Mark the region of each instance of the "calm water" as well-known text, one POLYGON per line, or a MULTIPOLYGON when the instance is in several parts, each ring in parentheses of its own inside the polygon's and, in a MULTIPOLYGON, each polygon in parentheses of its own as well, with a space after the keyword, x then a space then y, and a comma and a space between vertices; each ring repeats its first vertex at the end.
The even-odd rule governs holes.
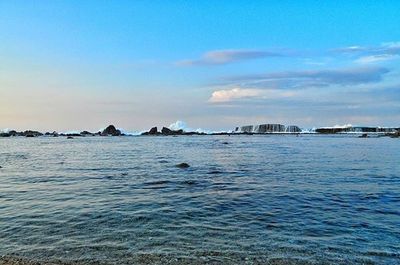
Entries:
POLYGON ((100 261, 117 264, 131 263, 181 263, 263 263, 267 261, 306 263, 348 264, 353 263, 400 264, 400 140, 388 138, 367 138, 320 136, 189 136, 185 137, 101 137, 67 139, 63 138, 0 138, 0 237, 0 255, 18 256, 36 260, 89 261, 100 261), (192 166, 186 170, 174 166, 185 161, 192 166))

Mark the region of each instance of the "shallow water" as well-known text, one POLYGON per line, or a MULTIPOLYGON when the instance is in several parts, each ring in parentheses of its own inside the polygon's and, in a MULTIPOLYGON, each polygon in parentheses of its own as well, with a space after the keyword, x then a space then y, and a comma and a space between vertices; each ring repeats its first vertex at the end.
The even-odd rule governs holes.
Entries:
POLYGON ((188 263, 261 263, 272 260, 335 264, 365 263, 380 264, 400 264, 400 140, 390 138, 374 138, 362 139, 350 136, 254 136, 117 137, 55 138, 0 138, 0 243, 0 254, 39 260, 90 261, 120 264, 133 262, 146 263, 168 260, 178 264, 181 259, 188 263), (182 161, 192 166, 186 169, 174 167, 182 161))

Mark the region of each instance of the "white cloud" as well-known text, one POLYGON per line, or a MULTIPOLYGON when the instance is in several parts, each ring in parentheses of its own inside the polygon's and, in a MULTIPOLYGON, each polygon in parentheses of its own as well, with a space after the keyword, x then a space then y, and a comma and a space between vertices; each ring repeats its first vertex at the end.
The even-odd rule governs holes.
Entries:
POLYGON ((234 89, 218 90, 213 92, 210 99, 209 98, 209 102, 216 103, 228 102, 231 101, 244 98, 253 98, 261 95, 263 91, 259 89, 252 89, 232 88, 234 89))
POLYGON ((286 91, 271 89, 263 89, 241 88, 234 88, 230 89, 217 90, 213 92, 208 102, 215 103, 223 103, 235 101, 242 99, 273 99, 291 97, 295 96, 297 92, 291 91, 286 91))
POLYGON ((400 56, 391 54, 382 54, 380 55, 373 55, 360 57, 360 58, 356 60, 356 62, 362 64, 366 64, 378 62, 392 60, 400 58, 400 56))

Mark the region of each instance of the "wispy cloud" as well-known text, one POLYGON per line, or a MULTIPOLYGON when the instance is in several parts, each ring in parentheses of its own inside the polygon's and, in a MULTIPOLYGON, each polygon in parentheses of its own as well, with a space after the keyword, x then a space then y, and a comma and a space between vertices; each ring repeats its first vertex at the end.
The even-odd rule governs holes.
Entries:
POLYGON ((334 49, 334 52, 343 54, 345 55, 354 56, 358 59, 355 60, 356 63, 367 64, 385 61, 397 59, 400 59, 400 42, 387 42, 389 43, 384 43, 378 46, 353 46, 334 49))
POLYGON ((358 59, 354 61, 361 64, 368 64, 378 62, 388 61, 392 60, 399 59, 400 57, 399 55, 387 54, 379 54, 377 55, 373 55, 365 56, 358 58, 358 59))
POLYGON ((361 52, 369 49, 367 47, 359 46, 347 46, 349 47, 344 47, 333 49, 334 52, 339 53, 350 53, 361 52))
POLYGON ((198 59, 190 60, 183 60, 176 63, 179 66, 193 66, 216 65, 222 65, 242 61, 251 60, 269 57, 276 57, 285 56, 282 54, 277 52, 264 50, 255 50, 237 49, 239 50, 231 49, 226 50, 219 50, 211 51, 204 53, 202 57, 198 59))
POLYGON ((380 67, 356 67, 358 68, 338 69, 316 70, 290 71, 277 72, 261 74, 236 76, 225 78, 225 84, 233 85, 236 84, 241 84, 247 87, 258 88, 269 88, 273 87, 279 89, 296 89, 312 87, 325 87, 333 85, 338 85, 343 86, 364 84, 378 82, 382 80, 383 75, 389 72, 388 68, 380 67))
POLYGON ((240 62, 265 58, 280 57, 306 57, 303 62, 306 64, 321 65, 327 64, 326 60, 330 60, 341 54, 352 58, 353 62, 365 64, 396 59, 400 58, 400 42, 389 42, 374 46, 365 46, 357 45, 337 48, 322 52, 323 51, 311 50, 295 51, 287 48, 273 49, 227 49, 207 51, 199 58, 182 60, 175 62, 175 65, 180 66, 212 66, 223 65, 240 62), (331 56, 333 51, 335 56, 331 56), (329 55, 327 56, 326 51, 329 55))

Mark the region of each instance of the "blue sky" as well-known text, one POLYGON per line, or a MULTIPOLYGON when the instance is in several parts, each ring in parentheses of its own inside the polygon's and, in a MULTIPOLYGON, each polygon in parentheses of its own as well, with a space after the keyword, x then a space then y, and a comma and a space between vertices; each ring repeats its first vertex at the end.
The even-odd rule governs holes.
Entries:
POLYGON ((143 130, 155 125, 168 125, 177 120, 185 120, 191 128, 231 129, 238 125, 257 123, 273 123, 294 124, 305 127, 345 124, 392 126, 400 126, 400 1, 291 1, 44 1, 0 1, 0 128, 55 130, 99 129, 111 123, 128 130, 143 130))

